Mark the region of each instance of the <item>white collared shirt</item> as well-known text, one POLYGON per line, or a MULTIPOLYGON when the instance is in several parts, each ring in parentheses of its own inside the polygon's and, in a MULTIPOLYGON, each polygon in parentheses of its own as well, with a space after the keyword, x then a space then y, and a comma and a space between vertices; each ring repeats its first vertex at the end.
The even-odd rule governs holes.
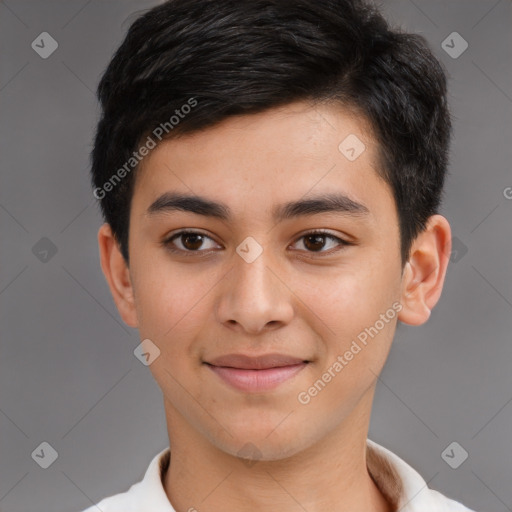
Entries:
MULTIPOLYGON (((369 472, 379 489, 392 505, 396 512, 475 512, 458 502, 448 498, 439 492, 428 488, 426 482, 415 470, 399 457, 389 450, 367 438, 367 465, 369 472)), ((96 505, 92 506, 81 512, 176 512, 168 499, 162 483, 162 478, 167 469, 170 459, 170 450, 168 446, 152 459, 142 480, 132 485, 128 491, 105 498, 96 505)))

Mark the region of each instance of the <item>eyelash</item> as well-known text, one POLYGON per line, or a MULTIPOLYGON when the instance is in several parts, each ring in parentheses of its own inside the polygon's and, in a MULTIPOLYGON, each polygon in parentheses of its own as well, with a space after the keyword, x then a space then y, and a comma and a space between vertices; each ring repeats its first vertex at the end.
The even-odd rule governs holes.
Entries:
MULTIPOLYGON (((172 246, 173 240, 187 234, 198 235, 214 240, 204 233, 196 231, 184 230, 176 233, 162 241, 162 245, 170 252, 176 254, 180 254, 188 257, 191 256, 207 257, 213 250, 208 251, 202 250, 195 250, 197 251, 178 249, 172 246)), ((340 251, 346 247, 354 244, 338 237, 322 229, 304 233, 294 243, 306 237, 316 235, 322 235, 326 238, 333 240, 339 243, 341 247, 339 247, 333 250, 325 251, 305 251, 308 253, 314 255, 323 255, 321 254, 331 255, 340 251)))

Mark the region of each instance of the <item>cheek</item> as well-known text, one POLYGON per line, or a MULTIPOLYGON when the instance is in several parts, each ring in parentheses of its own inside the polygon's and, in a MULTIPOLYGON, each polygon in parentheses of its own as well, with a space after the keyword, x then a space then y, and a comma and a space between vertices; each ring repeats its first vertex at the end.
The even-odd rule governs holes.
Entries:
POLYGON ((208 283, 176 268, 154 260, 151 265, 145 265, 137 271, 136 296, 136 307, 139 320, 139 329, 141 337, 148 338, 154 340, 163 352, 175 354, 183 350, 183 343, 192 332, 188 333, 200 322, 198 315, 204 305, 202 298, 208 288, 208 283))
POLYGON ((338 355, 342 355, 349 351, 356 352, 350 366, 357 367, 366 365, 374 361, 378 363, 385 358, 392 340, 396 323, 396 302, 399 295, 399 285, 394 278, 394 271, 384 272, 380 266, 362 265, 357 268, 338 272, 335 276, 331 275, 303 289, 304 302, 309 305, 314 315, 310 318, 316 318, 315 323, 325 341, 326 359, 323 364, 332 364, 338 355), (381 315, 386 315, 385 320, 381 320, 381 315), (353 342, 360 346, 360 351, 353 342))
MULTIPOLYGON (((216 286, 222 283, 222 278, 226 271, 221 269, 216 270, 210 267, 197 265, 172 265, 168 261, 154 261, 139 272, 137 302, 137 308, 140 314, 139 329, 141 339, 149 338, 160 348, 160 356, 150 368, 157 382, 171 394, 175 384, 168 374, 173 376, 194 393, 199 392, 200 385, 193 376, 198 374, 204 342, 211 343, 211 328, 214 324, 214 306, 216 294, 216 286)), ((181 392, 177 387, 176 392, 181 392)))
POLYGON ((326 280, 322 293, 310 294, 309 299, 314 306, 315 312, 325 323, 317 321, 316 325, 321 329, 322 344, 320 357, 317 361, 308 387, 301 390, 303 400, 311 400, 307 406, 310 415, 326 418, 325 411, 329 410, 331 414, 330 419, 333 425, 352 411, 368 389, 373 386, 387 358, 394 334, 397 320, 397 310, 393 308, 394 294, 389 292, 389 284, 383 279, 379 284, 373 277, 373 272, 359 272, 351 275, 340 276, 336 279, 326 280), (386 318, 381 319, 381 313, 386 318))
POLYGON ((155 268, 140 276, 143 287, 139 289, 137 309, 142 312, 142 320, 139 324, 140 339, 148 338, 156 344, 160 351, 159 357, 150 365, 149 369, 167 399, 175 405, 181 403, 185 407, 187 401, 182 386, 195 395, 199 393, 198 383, 191 379, 198 371, 198 356, 194 351, 195 344, 192 342, 197 339, 200 327, 204 321, 204 308, 208 306, 208 296, 204 297, 206 283, 200 279, 188 279, 183 275, 167 275, 155 268))
POLYGON ((316 279, 303 291, 308 297, 308 302, 316 314, 337 334, 349 331, 351 327, 364 324, 371 317, 381 301, 379 285, 375 280, 372 272, 367 269, 352 268, 333 273, 327 274, 320 279, 316 279))

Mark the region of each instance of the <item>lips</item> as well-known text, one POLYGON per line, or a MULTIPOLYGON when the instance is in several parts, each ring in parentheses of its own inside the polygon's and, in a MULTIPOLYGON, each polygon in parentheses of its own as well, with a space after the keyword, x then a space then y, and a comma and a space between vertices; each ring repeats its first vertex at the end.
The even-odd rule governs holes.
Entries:
POLYGON ((270 354, 254 357, 241 354, 230 354, 213 359, 208 364, 219 367, 225 367, 252 370, 260 370, 279 367, 291 366, 307 362, 303 359, 281 354, 270 354))
POLYGON ((303 359, 281 354, 271 354, 255 357, 239 354, 231 354, 213 359, 204 364, 225 383, 239 391, 248 392, 264 392, 273 389, 282 383, 290 379, 306 367, 309 362, 303 359))

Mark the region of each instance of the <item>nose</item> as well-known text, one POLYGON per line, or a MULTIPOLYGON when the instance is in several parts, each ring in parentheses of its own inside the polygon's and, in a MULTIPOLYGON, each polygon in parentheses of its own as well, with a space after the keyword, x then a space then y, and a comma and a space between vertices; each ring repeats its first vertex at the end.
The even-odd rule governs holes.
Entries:
POLYGON ((218 320, 230 329, 249 334, 254 334, 282 327, 290 322, 294 312, 292 300, 293 296, 281 266, 277 264, 275 258, 271 258, 270 251, 264 250, 253 262, 248 262, 237 253, 233 254, 233 266, 224 279, 217 307, 218 320))

